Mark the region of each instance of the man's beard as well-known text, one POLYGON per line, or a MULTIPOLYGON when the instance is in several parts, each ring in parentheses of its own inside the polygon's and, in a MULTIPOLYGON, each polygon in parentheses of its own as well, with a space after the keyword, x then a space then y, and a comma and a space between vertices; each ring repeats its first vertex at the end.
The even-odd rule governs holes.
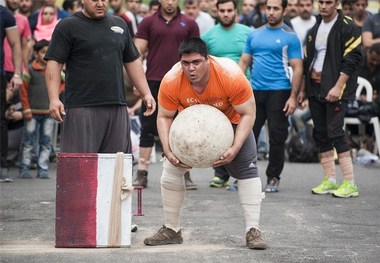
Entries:
POLYGON ((228 27, 232 26, 235 22, 235 16, 234 19, 229 20, 228 22, 224 22, 222 19, 218 19, 220 24, 224 27, 228 27))

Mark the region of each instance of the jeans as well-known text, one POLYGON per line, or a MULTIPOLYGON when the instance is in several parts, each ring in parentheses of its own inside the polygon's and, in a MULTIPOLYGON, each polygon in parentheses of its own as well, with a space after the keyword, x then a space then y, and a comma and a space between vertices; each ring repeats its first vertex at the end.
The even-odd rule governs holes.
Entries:
POLYGON ((37 155, 37 162, 38 176, 41 177, 47 176, 48 167, 49 163, 49 157, 52 149, 51 144, 53 133, 55 121, 50 115, 46 114, 33 114, 32 120, 25 121, 24 125, 23 136, 20 151, 20 173, 27 172, 30 168, 32 156, 32 152, 35 142, 38 133, 39 136, 39 151, 37 155))

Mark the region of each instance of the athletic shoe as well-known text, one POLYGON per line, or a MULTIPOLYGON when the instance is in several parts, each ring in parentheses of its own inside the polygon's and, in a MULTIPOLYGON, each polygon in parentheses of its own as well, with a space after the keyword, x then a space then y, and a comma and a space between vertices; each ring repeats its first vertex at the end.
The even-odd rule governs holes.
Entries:
POLYGON ((226 188, 226 190, 231 191, 238 191, 238 184, 237 186, 238 182, 236 179, 232 185, 228 185, 226 188))
POLYGON ((181 229, 177 232, 171 229, 164 226, 162 226, 162 227, 157 233, 150 237, 146 238, 145 237, 144 244, 146 245, 155 246, 159 245, 174 244, 182 244, 183 240, 181 234, 181 229))
POLYGON ((267 184, 265 188, 265 192, 270 193, 274 193, 280 191, 278 190, 279 188, 279 179, 278 179, 274 177, 275 178, 270 179, 270 180, 267 184))
POLYGON ((185 180, 185 184, 186 190, 195 190, 197 189, 197 185, 191 180, 189 171, 187 171, 184 175, 185 180))
POLYGON ((139 170, 138 169, 137 174, 133 182, 132 183, 133 186, 144 186, 142 187, 147 188, 148 180, 147 175, 148 177, 148 171, 143 170, 139 170))
POLYGON ((252 227, 246 235, 246 245, 251 249, 261 249, 265 250, 267 248, 267 244, 265 240, 263 238, 260 230, 256 228, 252 227))
POLYGON ((9 183, 9 182, 13 182, 13 180, 9 175, 9 173, 8 168, 0 168, 0 182, 9 183))
POLYGON ((333 191, 332 195, 336 197, 346 198, 353 197, 358 197, 359 195, 358 191, 357 186, 353 184, 353 183, 346 180, 343 180, 342 184, 341 185, 337 190, 333 191))
POLYGON ((0 182, 7 183, 13 182, 13 179, 9 177, 3 178, 1 176, 0 181, 0 182))
POLYGON ((209 185, 210 187, 221 188, 226 187, 228 185, 228 181, 225 181, 218 177, 219 176, 214 176, 214 177, 211 182, 210 180, 210 185, 209 185))
POLYGON ((42 179, 49 179, 50 177, 47 172, 48 171, 44 171, 40 170, 39 172, 38 170, 37 177, 37 178, 42 179))
POLYGON ((25 179, 31 179, 32 177, 29 171, 27 170, 24 170, 20 171, 19 177, 25 179))
POLYGON ((319 195, 326 194, 330 194, 337 190, 339 186, 337 183, 333 183, 330 181, 329 180, 328 176, 325 176, 323 180, 319 185, 315 187, 311 190, 313 194, 321 194, 319 195))

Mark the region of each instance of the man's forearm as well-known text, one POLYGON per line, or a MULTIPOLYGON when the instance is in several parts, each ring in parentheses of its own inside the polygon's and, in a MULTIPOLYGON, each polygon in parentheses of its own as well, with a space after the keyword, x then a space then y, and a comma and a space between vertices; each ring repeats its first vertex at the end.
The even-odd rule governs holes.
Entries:
POLYGON ((345 74, 346 73, 341 73, 335 85, 337 87, 341 89, 342 89, 344 85, 345 85, 349 78, 349 75, 345 74))
POLYGON ((169 144, 169 136, 170 126, 172 122, 172 119, 170 119, 163 117, 158 116, 157 119, 157 127, 159 136, 163 149, 164 154, 167 154, 171 152, 171 150, 169 144))
POLYGON ((21 46, 20 42, 16 42, 14 46, 12 46, 12 56, 14 67, 14 74, 21 76, 22 68, 22 53, 21 46))
POLYGON ((239 124, 238 125, 236 129, 235 134, 233 146, 234 147, 238 150, 241 148, 247 138, 249 134, 252 130, 255 120, 255 114, 249 114, 251 115, 243 114, 245 115, 241 115, 239 124))
POLYGON ((297 97, 301 87, 303 77, 302 76, 302 70, 297 70, 293 72, 292 86, 291 89, 291 97, 297 97))
POLYGON ((49 99, 51 101, 59 99, 61 80, 61 73, 62 67, 63 65, 58 63, 54 61, 48 61, 46 69, 45 80, 47 88, 49 99))
POLYGON ((128 63, 125 64, 125 68, 132 82, 140 94, 142 98, 146 95, 151 94, 149 87, 147 83, 144 70, 142 64, 140 60, 136 59, 135 61, 128 63))

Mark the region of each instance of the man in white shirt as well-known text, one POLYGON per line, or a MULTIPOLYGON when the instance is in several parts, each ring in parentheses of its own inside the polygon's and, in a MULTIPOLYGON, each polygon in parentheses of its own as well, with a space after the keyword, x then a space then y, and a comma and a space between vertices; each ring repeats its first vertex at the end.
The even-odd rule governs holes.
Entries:
POLYGON ((140 0, 126 0, 125 3, 126 8, 127 10, 126 14, 129 18, 131 20, 134 33, 138 32, 137 31, 138 20, 137 16, 141 2, 140 0))
POLYGON ((211 15, 205 12, 201 11, 200 6, 200 0, 185 0, 184 3, 184 10, 183 12, 185 15, 194 19, 198 25, 200 31, 200 35, 201 35, 206 32, 212 27, 213 27, 215 23, 213 17, 212 19, 211 15))
POLYGON ((297 34, 301 40, 303 44, 304 44, 307 31, 315 24, 316 20, 315 16, 313 14, 312 16, 313 6, 313 0, 299 0, 299 15, 292 19, 291 18, 291 23, 293 27, 293 29, 297 34))

